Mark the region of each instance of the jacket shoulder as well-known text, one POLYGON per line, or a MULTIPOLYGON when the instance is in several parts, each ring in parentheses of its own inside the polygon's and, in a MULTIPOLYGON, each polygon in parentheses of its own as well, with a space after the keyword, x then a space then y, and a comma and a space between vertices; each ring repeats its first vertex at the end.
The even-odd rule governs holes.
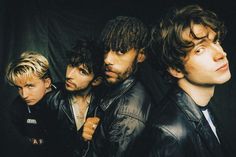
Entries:
POLYGON ((144 122, 146 122, 148 118, 150 109, 151 107, 151 100, 148 94, 144 88, 141 83, 137 82, 134 86, 121 97, 119 101, 120 105, 117 106, 119 106, 118 113, 119 114, 130 116, 144 122))
POLYGON ((165 100, 160 108, 156 109, 152 112, 152 116, 150 122, 155 131, 155 129, 158 129, 162 131, 162 132, 168 136, 172 136, 174 138, 179 141, 181 141, 187 138, 191 132, 193 127, 191 122, 190 122, 188 118, 176 104, 171 98, 169 98, 165 99, 165 100))
POLYGON ((59 89, 53 91, 49 94, 51 95, 48 95, 47 100, 47 104, 49 109, 54 110, 58 109, 61 103, 65 101, 64 99, 65 97, 63 96, 63 92, 59 89))

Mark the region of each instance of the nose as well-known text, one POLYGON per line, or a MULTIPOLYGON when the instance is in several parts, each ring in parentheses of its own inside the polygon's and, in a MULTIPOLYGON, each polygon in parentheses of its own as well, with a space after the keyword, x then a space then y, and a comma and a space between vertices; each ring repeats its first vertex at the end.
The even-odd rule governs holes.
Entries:
POLYGON ((104 57, 104 61, 105 65, 112 65, 113 64, 114 56, 113 54, 115 53, 112 51, 107 51, 109 52, 105 53, 104 57))
POLYGON ((29 93, 27 89, 28 88, 23 88, 19 90, 19 92, 22 98, 25 99, 27 98, 29 93))
POLYGON ((66 78, 72 78, 73 75, 76 69, 76 68, 69 66, 67 68, 66 74, 66 78))
POLYGON ((222 45, 217 44, 215 45, 213 45, 214 50, 212 51, 216 52, 214 54, 214 60, 216 61, 224 59, 227 55, 226 53, 221 46, 222 45))

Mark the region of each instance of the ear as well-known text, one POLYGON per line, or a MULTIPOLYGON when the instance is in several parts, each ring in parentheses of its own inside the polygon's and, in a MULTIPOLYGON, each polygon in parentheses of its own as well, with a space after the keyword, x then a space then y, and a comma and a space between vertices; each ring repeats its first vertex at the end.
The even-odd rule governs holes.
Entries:
POLYGON ((50 78, 45 78, 44 80, 45 86, 46 88, 50 88, 51 86, 52 81, 51 80, 50 78))
POLYGON ((101 84, 103 79, 102 78, 100 75, 98 78, 97 76, 97 78, 93 80, 92 85, 93 86, 97 86, 101 84))
POLYGON ((169 67, 168 70, 169 73, 174 77, 179 79, 184 77, 184 74, 178 69, 174 69, 176 68, 169 67))
POLYGON ((139 63, 143 62, 146 58, 146 56, 143 49, 141 49, 138 54, 137 59, 138 64, 139 63))

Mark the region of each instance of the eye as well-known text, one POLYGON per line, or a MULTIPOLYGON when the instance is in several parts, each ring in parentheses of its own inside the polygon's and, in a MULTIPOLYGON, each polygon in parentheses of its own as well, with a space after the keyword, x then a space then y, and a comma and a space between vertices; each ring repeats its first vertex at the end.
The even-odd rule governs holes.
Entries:
POLYGON ((82 69, 81 70, 80 68, 79 73, 83 75, 88 75, 89 74, 86 70, 82 69))
POLYGON ((217 41, 214 41, 214 44, 220 45, 221 44, 219 40, 215 40, 217 41))
POLYGON ((119 55, 124 55, 125 53, 126 52, 119 51, 115 52, 119 55))
POLYGON ((34 85, 33 84, 29 84, 25 86, 30 89, 34 87, 34 85))
POLYGON ((195 50, 195 54, 199 55, 203 53, 205 49, 204 47, 200 47, 195 50))
POLYGON ((17 86, 16 87, 19 92, 20 90, 21 92, 22 88, 17 86))

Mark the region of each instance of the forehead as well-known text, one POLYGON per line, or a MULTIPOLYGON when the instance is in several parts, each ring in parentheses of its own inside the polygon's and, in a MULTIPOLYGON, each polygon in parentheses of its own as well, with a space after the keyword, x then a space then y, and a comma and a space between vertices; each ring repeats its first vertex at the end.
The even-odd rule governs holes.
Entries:
POLYGON ((41 81, 42 81, 39 77, 34 74, 30 75, 21 75, 16 78, 15 83, 16 86, 22 87, 28 84, 35 84, 40 82, 41 81))
POLYGON ((83 63, 82 63, 77 66, 72 66, 71 64, 67 66, 70 67, 74 68, 78 70, 82 69, 88 71, 89 69, 87 65, 83 63))
POLYGON ((192 27, 191 28, 189 27, 185 29, 184 30, 182 34, 182 38, 187 41, 193 42, 199 40, 204 39, 202 38, 214 39, 216 35, 217 35, 215 31, 213 31, 210 27, 202 25, 203 24, 192 24, 192 27))

